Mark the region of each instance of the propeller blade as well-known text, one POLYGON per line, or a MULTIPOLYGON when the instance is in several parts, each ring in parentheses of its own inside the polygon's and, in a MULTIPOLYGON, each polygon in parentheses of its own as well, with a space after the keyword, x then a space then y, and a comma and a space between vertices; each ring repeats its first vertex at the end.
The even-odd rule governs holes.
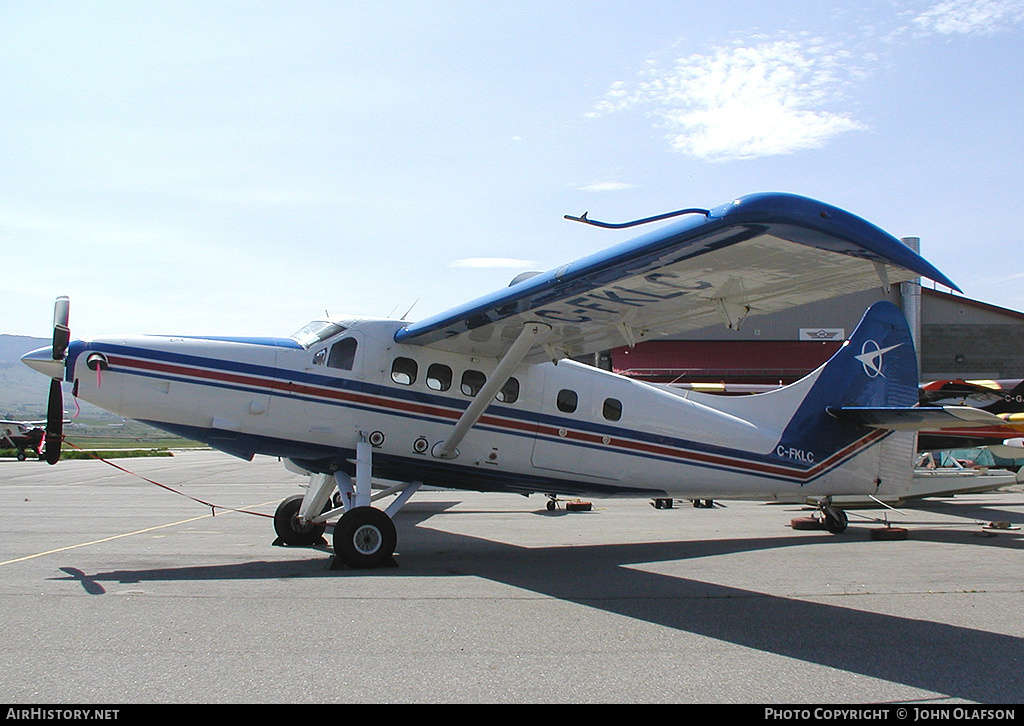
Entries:
POLYGON ((54 309, 53 333, 52 346, 52 355, 54 360, 59 360, 63 359, 70 340, 69 317, 69 298, 66 296, 61 296, 56 299, 54 309))
POLYGON ((63 436, 63 403, 61 385, 60 381, 51 378, 47 412, 47 418, 45 430, 44 457, 47 462, 52 465, 59 461, 63 436))

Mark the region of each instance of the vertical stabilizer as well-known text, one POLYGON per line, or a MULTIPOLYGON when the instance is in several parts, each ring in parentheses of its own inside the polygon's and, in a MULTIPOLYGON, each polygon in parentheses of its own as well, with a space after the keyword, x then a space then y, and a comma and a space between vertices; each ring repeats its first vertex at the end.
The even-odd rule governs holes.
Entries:
MULTIPOLYGON (((870 307, 849 339, 835 355, 813 374, 816 378, 785 428, 776 451, 780 457, 802 457, 809 463, 820 464, 826 460, 837 466, 872 447, 875 459, 857 468, 858 487, 892 479, 903 480, 912 470, 912 442, 908 447, 905 434, 893 437, 884 432, 836 419, 826 411, 832 407, 907 407, 915 405, 918 399, 917 357, 909 326, 901 311, 891 303, 883 301, 870 307), (892 440, 879 442, 889 436, 892 440)), ((832 478, 842 487, 844 474, 836 470, 832 478)))

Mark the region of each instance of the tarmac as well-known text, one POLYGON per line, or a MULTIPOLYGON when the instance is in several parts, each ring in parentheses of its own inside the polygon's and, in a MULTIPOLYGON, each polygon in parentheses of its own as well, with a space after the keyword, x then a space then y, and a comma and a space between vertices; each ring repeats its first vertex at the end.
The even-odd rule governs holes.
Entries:
POLYGON ((728 501, 703 509, 678 500, 672 509, 655 509, 649 500, 593 499, 591 511, 546 510, 546 498, 440 490, 419 492, 396 517, 399 540, 394 566, 366 571, 334 567, 329 543, 310 548, 276 547, 271 517, 278 503, 306 481, 270 457, 249 462, 202 450, 161 458, 96 461, 0 461, 0 604, 3 614, 1 701, 10 704, 107 704, 554 703, 911 704, 913 708, 944 708, 956 704, 1017 704, 1024 701, 1024 491, 1006 491, 934 500, 901 511, 853 510, 849 529, 841 535, 794 529, 790 520, 809 514, 798 506, 728 501), (875 539, 881 516, 908 531, 905 540, 875 539))

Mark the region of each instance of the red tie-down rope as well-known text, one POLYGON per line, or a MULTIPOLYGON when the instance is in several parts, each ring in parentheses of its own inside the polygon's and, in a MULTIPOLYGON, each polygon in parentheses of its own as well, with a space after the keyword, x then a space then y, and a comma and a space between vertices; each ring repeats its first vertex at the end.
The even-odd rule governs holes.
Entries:
POLYGON ((211 516, 216 516, 217 509, 273 519, 273 515, 238 508, 216 505, 201 499, 194 497, 169 486, 148 478, 112 462, 93 452, 87 451, 69 442, 65 439, 63 443, 85 454, 91 458, 98 460, 122 472, 180 496, 184 497, 211 509, 211 516))

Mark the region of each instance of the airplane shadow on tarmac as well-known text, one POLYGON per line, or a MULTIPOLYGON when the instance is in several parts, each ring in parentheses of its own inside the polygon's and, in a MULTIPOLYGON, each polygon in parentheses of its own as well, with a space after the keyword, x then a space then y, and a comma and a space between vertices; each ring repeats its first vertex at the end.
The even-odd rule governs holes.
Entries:
MULTIPOLYGON (((476 576, 604 611, 757 650, 970 701, 986 703, 1016 703, 1024 692, 1024 638, 975 629, 800 600, 635 569, 635 564, 701 558, 748 551, 794 547, 811 548, 832 538, 800 536, 529 548, 420 527, 423 520, 449 506, 439 503, 404 511, 395 522, 409 553, 397 555, 402 566, 372 571, 373 576, 476 576)), ((329 559, 304 558, 285 561, 263 561, 211 566, 113 571, 88 575, 73 567, 61 567, 67 578, 80 581, 88 593, 104 594, 103 582, 242 580, 365 576, 368 571, 330 569, 329 559)), ((914 540, 964 541, 964 531, 915 530, 914 540)), ((1022 547, 1020 537, 1001 537, 998 546, 1022 547)), ((979 540, 977 544, 996 545, 996 540, 979 540)), ((326 545, 312 550, 330 553, 326 545)))

